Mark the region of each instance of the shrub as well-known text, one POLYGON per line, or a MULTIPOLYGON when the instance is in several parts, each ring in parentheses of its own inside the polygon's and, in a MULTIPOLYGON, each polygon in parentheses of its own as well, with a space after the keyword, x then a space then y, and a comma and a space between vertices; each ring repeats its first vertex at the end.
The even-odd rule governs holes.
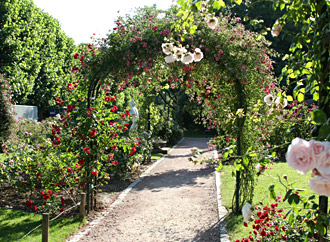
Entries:
POLYGON ((0 129, 0 145, 1 145, 6 141, 10 134, 10 128, 13 122, 14 122, 13 113, 13 108, 11 102, 11 89, 8 80, 4 79, 4 76, 0 74, 0 124, 1 122, 0 129))

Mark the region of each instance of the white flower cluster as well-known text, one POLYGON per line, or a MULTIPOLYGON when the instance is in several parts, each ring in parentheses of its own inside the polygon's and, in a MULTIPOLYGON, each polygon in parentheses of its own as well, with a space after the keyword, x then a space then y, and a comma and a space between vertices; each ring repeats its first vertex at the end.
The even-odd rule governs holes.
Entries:
MULTIPOLYGON (((284 97, 277 97, 274 103, 275 103, 275 104, 278 108, 282 108, 282 109, 286 107, 288 104, 288 102, 286 98, 284 97)), ((268 95, 264 97, 264 102, 268 105, 270 106, 273 105, 274 97, 270 94, 268 94, 268 95)))
POLYGON ((176 61, 180 61, 185 64, 189 64, 195 61, 195 62, 199 62, 203 57, 203 52, 198 48, 194 49, 194 53, 188 52, 187 51, 184 47, 178 47, 173 45, 173 43, 164 43, 163 42, 162 47, 163 52, 167 55, 165 58, 165 62, 168 63, 172 63, 176 61))

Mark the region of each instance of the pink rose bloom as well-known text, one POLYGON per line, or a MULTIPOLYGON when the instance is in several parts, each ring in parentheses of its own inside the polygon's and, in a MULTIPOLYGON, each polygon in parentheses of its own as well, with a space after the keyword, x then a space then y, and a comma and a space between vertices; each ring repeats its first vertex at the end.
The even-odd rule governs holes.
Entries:
POLYGON ((317 157, 325 154, 325 152, 329 147, 329 142, 322 142, 314 140, 310 140, 309 142, 311 146, 313 154, 313 155, 317 157))
POLYGON ((316 166, 320 176, 330 179, 330 143, 325 141, 323 142, 313 140, 309 141, 312 150, 312 154, 317 165, 316 166))
POLYGON ((309 187, 316 192, 321 196, 325 196, 329 197, 330 195, 330 179, 325 178, 321 176, 319 176, 314 178, 309 181, 309 187))
POLYGON ((304 140, 304 139, 299 138, 295 138, 292 142, 288 149, 286 156, 287 161, 289 166, 293 168, 298 172, 304 174, 311 170, 316 166, 314 158, 312 154, 311 146, 309 142, 304 140))

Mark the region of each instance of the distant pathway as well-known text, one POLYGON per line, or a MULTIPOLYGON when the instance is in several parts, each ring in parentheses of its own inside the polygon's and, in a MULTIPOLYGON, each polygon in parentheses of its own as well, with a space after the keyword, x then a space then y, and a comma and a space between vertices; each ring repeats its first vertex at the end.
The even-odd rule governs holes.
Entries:
POLYGON ((219 223, 214 168, 210 165, 195 165, 187 160, 191 155, 191 148, 196 147, 203 152, 205 156, 212 157, 214 152, 208 150, 206 145, 207 139, 195 138, 185 138, 183 142, 181 143, 168 155, 146 176, 130 191, 122 201, 118 204, 89 231, 79 238, 79 241, 88 241, 131 242, 142 241, 146 242, 179 241, 186 242, 190 241, 211 242, 218 242, 220 237, 219 232, 219 223))

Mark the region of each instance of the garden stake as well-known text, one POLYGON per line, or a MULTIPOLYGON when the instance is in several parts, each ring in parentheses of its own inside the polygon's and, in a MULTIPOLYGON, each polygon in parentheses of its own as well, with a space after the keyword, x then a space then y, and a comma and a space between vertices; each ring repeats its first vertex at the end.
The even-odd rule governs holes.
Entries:
POLYGON ((81 218, 85 218, 86 214, 86 193, 81 193, 81 197, 80 210, 80 216, 81 218))
POLYGON ((42 231, 42 242, 48 242, 49 236, 49 213, 43 213, 42 231))

